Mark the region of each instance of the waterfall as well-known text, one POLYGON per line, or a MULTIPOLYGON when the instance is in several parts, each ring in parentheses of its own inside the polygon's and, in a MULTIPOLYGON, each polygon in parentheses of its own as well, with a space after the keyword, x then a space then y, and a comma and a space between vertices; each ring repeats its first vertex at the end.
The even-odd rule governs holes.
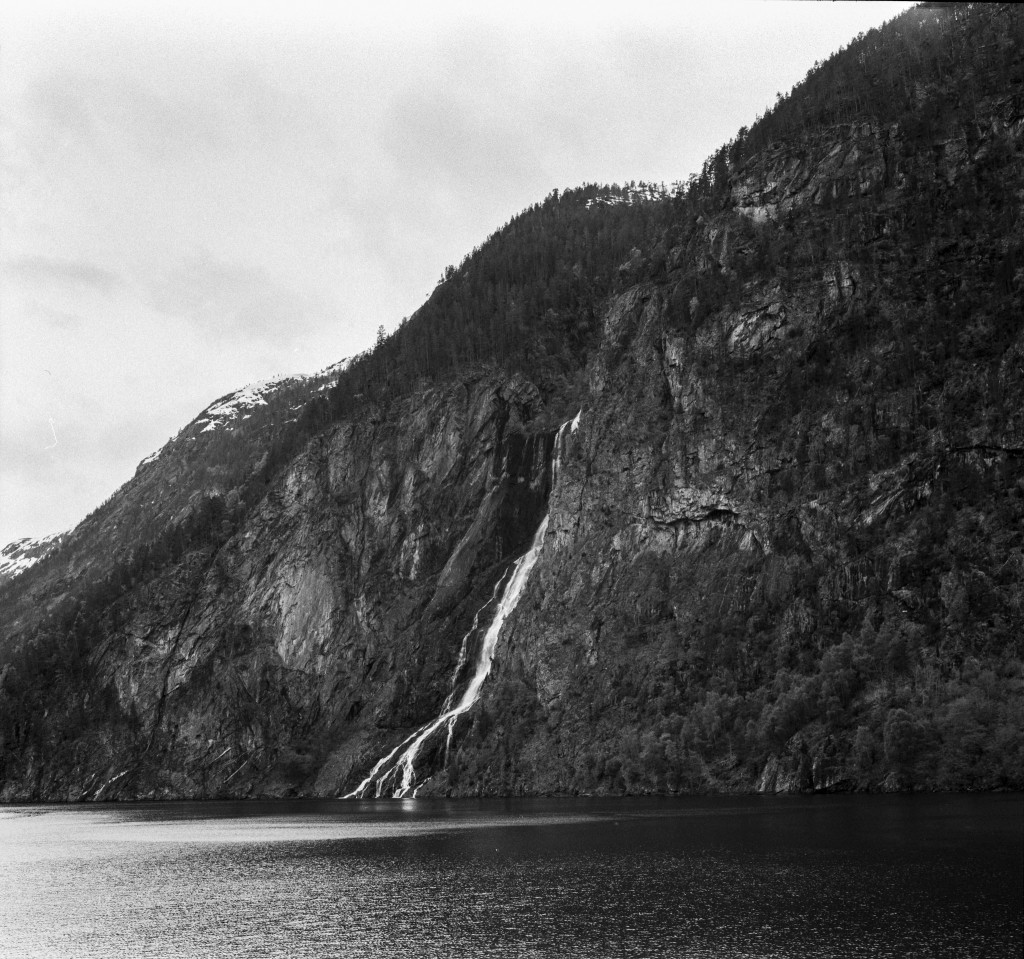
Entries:
MULTIPOLYGON (((483 684, 489 673, 502 627, 518 603, 543 546, 549 518, 546 513, 535 534, 529 550, 515 562, 510 576, 500 578, 490 598, 476 613, 471 627, 462 640, 457 666, 452 678, 451 689, 437 717, 414 732, 375 764, 366 778, 352 791, 342 798, 364 798, 373 786, 372 798, 380 798, 389 787, 393 788, 393 798, 402 798, 412 792, 415 797, 415 760, 423 744, 443 726, 447 726, 446 758, 457 719, 477 702, 483 684), (456 686, 465 663, 469 637, 477 630, 481 614, 500 592, 501 596, 494 617, 483 639, 472 678, 457 704, 453 705, 456 686)), ((579 413, 576 418, 561 425, 556 435, 552 460, 552 490, 557 482, 565 433, 569 430, 575 433, 579 423, 579 413)))
MULTIPOLYGON (((428 735, 441 724, 426 724, 408 737, 375 764, 366 778, 351 792, 342 798, 362 798, 368 787, 376 780, 377 786, 373 798, 379 798, 383 792, 388 780, 394 778, 398 770, 403 764, 401 759, 391 767, 387 766, 395 755, 420 735, 429 729, 428 735), (384 768, 388 771, 383 775, 379 775, 384 768)), ((441 717, 446 716, 452 712, 452 706, 458 681, 466 662, 469 639, 478 628, 480 615, 494 600, 506 578, 503 574, 499 579, 486 603, 477 610, 470 628, 462 639, 457 664, 451 680, 451 688, 442 706, 441 717)), ((454 722, 454 718, 449 728, 449 743, 454 722)))

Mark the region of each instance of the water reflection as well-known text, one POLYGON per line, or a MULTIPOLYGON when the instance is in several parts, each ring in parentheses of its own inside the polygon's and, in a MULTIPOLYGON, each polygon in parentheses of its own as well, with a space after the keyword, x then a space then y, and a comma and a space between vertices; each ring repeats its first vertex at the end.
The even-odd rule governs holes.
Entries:
POLYGON ((818 797, 806 799, 416 802, 198 803, 92 807, 14 807, 0 810, 0 957, 190 956, 338 957, 707 956, 1019 956, 1022 934, 1021 797, 981 797, 818 797))

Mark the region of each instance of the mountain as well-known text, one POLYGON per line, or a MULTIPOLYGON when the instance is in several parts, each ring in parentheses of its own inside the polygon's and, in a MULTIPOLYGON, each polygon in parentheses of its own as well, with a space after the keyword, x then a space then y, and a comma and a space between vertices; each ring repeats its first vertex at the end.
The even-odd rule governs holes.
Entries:
POLYGON ((672 192, 645 184, 556 191, 506 224, 445 275, 425 304, 373 349, 321 380, 291 380, 212 405, 36 566, 0 587, 0 795, 5 799, 103 799, 280 795, 439 795, 1021 788, 1024 784, 1024 240, 1024 16, 1011 4, 920 7, 850 42, 672 192))

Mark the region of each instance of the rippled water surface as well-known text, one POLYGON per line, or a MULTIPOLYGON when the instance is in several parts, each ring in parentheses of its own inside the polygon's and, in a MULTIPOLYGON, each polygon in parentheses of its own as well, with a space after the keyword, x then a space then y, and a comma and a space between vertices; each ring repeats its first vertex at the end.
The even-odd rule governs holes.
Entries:
POLYGON ((976 797, 834 797, 673 800, 613 800, 182 803, 80 807, 0 806, 0 956, 5 957, 423 957, 636 957, 1021 956, 1024 808, 1021 796, 976 797))

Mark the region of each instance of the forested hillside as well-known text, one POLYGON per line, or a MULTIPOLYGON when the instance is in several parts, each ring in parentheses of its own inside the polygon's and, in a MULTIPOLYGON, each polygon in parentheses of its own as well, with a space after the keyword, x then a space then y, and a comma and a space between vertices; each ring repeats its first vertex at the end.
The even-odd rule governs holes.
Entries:
POLYGON ((0 588, 0 797, 74 799, 346 793, 462 690, 515 564, 542 528, 535 566, 502 628, 479 700, 416 755, 415 780, 424 792, 453 794, 1024 787, 1024 240, 1024 17, 1011 4, 920 7, 849 43, 673 190, 643 184, 558 190, 502 227, 444 275, 428 301, 367 353, 320 379, 284 383, 227 432, 200 417, 38 565, 0 588))

